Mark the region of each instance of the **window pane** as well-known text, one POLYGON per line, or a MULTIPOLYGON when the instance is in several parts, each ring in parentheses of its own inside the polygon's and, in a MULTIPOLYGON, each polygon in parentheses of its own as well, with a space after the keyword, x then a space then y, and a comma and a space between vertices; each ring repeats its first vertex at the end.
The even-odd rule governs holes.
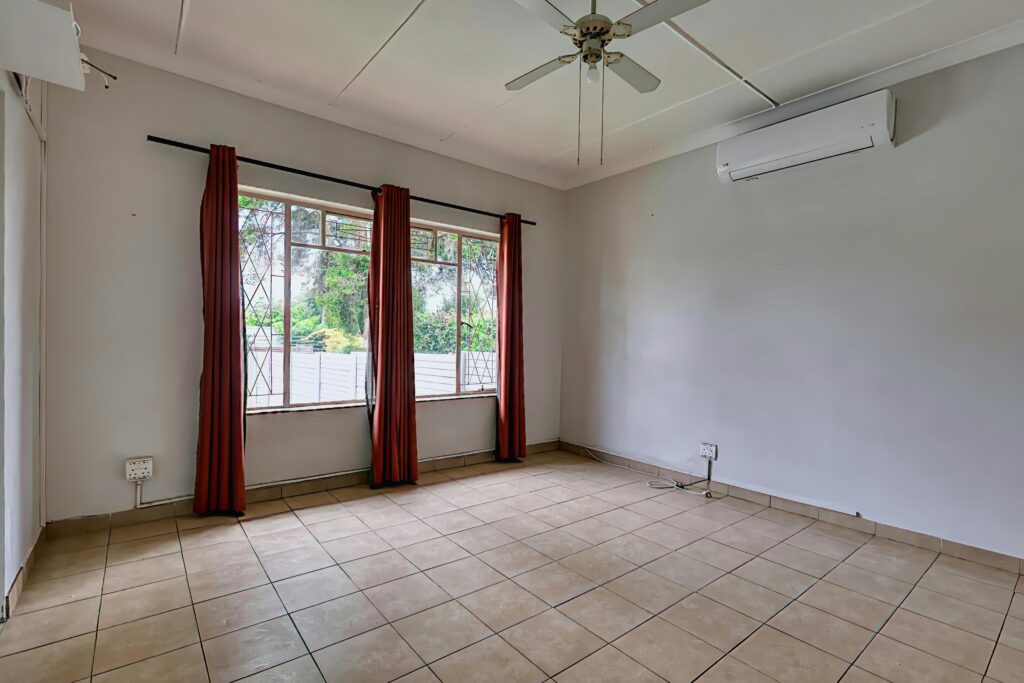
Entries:
POLYGON ((496 280, 497 242, 463 237, 462 242, 462 375, 461 379, 462 391, 470 392, 496 389, 497 350, 497 293, 496 280))
POLYGON ((416 392, 417 396, 452 394, 456 392, 456 321, 457 267, 415 262, 412 268, 414 325, 415 375, 416 392))
POLYGON ((320 245, 320 232, 321 214, 319 210, 293 205, 291 216, 291 242, 296 243, 320 245))
POLYGON ((282 406, 284 397, 283 365, 284 239, 284 207, 282 203, 239 195, 239 233, 243 307, 246 339, 247 407, 252 408, 282 406))
POLYGON ((352 217, 327 214, 326 219, 326 246, 365 251, 369 252, 372 228, 372 222, 368 220, 357 219, 352 217))
POLYGON ((369 256, 335 252, 314 248, 292 247, 291 312, 290 400, 291 404, 328 403, 363 400, 365 396, 367 284, 369 256))
POLYGON ((412 228, 411 231, 411 256, 415 259, 434 259, 434 231, 412 228))
POLYGON ((448 263, 456 263, 458 256, 458 235, 451 233, 437 232, 437 260, 448 263))

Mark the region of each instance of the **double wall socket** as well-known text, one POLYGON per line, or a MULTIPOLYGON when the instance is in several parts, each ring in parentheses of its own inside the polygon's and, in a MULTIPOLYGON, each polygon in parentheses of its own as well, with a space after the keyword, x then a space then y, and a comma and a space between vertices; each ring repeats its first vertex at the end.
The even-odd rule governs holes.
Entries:
POLYGON ((127 481, 138 481, 151 479, 153 476, 153 457, 149 456, 141 457, 127 458, 125 461, 125 473, 127 481))
POLYGON ((717 444, 706 442, 701 442, 699 445, 698 453, 701 458, 713 461, 717 461, 718 457, 718 448, 717 444))

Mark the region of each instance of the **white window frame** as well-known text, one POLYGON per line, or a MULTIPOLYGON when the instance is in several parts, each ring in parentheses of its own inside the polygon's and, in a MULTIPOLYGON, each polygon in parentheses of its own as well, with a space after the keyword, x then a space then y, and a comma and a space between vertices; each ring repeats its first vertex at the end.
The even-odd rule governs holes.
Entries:
MULTIPOLYGON (((372 212, 353 207, 247 187, 239 187, 239 195, 267 201, 278 202, 284 205, 285 244, 283 306, 283 336, 282 405, 247 408, 247 414, 258 414, 366 406, 365 398, 343 401, 290 403, 291 385, 291 265, 293 248, 308 248, 370 257, 370 250, 365 251, 326 245, 326 232, 327 214, 363 221, 373 219, 372 212), (291 215, 294 206, 320 211, 320 244, 291 242, 291 215)), ((433 232, 433 258, 410 257, 412 261, 456 268, 456 336, 455 393, 416 395, 416 402, 495 396, 497 389, 463 390, 462 385, 462 281, 463 259, 462 243, 464 238, 494 242, 496 246, 499 240, 497 235, 454 226, 436 224, 412 218, 409 228, 433 232), (457 235, 457 263, 437 260, 437 232, 457 235)))

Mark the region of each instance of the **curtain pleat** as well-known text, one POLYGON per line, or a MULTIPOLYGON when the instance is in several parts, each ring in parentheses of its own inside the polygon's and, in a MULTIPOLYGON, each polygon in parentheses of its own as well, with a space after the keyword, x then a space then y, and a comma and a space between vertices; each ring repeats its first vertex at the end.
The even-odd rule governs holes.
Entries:
POLYGON ((212 144, 205 190, 200 210, 200 239, 204 328, 203 365, 200 383, 199 420, 193 509, 196 514, 239 514, 245 511, 244 439, 245 393, 243 365, 243 339, 238 222, 237 165, 234 148, 212 144))
POLYGON ((374 196, 375 205, 368 286, 370 353, 367 385, 372 447, 372 485, 377 486, 416 482, 418 478, 416 431, 410 233, 410 202, 408 189, 385 185, 374 196))
POLYGON ((525 404, 523 348, 522 293, 522 265, 521 248, 522 237, 521 216, 509 213, 502 217, 497 266, 498 327, 498 367, 497 390, 498 408, 495 451, 498 460, 511 461, 526 459, 525 404))

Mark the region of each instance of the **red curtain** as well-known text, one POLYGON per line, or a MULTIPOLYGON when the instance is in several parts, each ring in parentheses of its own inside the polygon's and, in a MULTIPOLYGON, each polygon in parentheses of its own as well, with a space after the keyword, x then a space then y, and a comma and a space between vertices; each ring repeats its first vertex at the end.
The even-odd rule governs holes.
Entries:
POLYGON ((246 509, 244 466, 244 420, 245 406, 238 222, 237 162, 234 148, 211 144, 207 180, 200 211, 200 231, 204 332, 203 365, 200 385, 199 423, 193 510, 197 514, 220 513, 240 514, 246 509))
POLYGON ((368 382, 372 448, 372 485, 377 486, 416 482, 418 478, 415 402, 410 235, 410 202, 408 189, 386 185, 374 196, 375 205, 368 287, 371 376, 368 382))
POLYGON ((499 460, 511 461, 524 459, 526 454, 522 304, 522 267, 521 248, 522 238, 521 217, 517 214, 507 214, 502 218, 497 267, 498 331, 498 368, 497 389, 498 407, 496 445, 496 455, 499 460))

